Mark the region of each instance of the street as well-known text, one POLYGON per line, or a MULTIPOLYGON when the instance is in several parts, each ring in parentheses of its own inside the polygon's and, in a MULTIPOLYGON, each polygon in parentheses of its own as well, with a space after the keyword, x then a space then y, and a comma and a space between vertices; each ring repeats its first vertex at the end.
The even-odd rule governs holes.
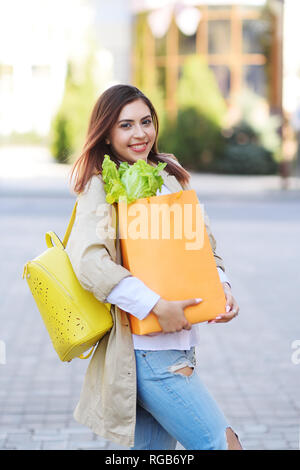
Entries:
MULTIPOLYGON (((245 449, 278 450, 299 449, 300 419, 300 355, 295 348, 300 348, 299 294, 300 278, 300 200, 299 191, 283 192, 279 189, 248 191, 236 187, 234 193, 222 189, 222 182, 240 178, 209 175, 210 191, 201 188, 196 176, 194 180, 198 197, 205 205, 217 243, 217 251, 223 258, 227 274, 231 281, 233 293, 240 306, 240 316, 226 324, 201 324, 201 342, 197 350, 197 370, 220 405, 240 438, 245 449)), ((106 441, 74 421, 72 414, 77 401, 88 361, 74 360, 70 363, 60 362, 51 344, 26 282, 22 278, 23 264, 46 249, 45 233, 51 229, 62 238, 73 206, 74 197, 61 187, 63 179, 59 179, 59 190, 55 191, 52 178, 49 191, 44 179, 38 179, 35 192, 28 183, 16 182, 11 176, 0 184, 1 262, 0 341, 5 347, 5 360, 0 361, 0 449, 122 449, 116 445, 106 441)), ((264 181, 274 181, 273 176, 264 181)))

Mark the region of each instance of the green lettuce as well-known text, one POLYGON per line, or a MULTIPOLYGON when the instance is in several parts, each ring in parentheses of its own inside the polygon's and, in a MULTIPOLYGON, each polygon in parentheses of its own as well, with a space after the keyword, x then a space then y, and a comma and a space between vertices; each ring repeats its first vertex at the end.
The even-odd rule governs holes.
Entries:
POLYGON ((106 200, 109 204, 113 204, 115 202, 119 202, 119 200, 127 200, 127 196, 125 187, 121 181, 119 173, 115 163, 111 161, 109 156, 105 154, 104 160, 102 164, 102 176, 104 183, 104 187, 106 194, 106 200))
POLYGON ((106 194, 106 201, 111 204, 118 202, 125 201, 129 204, 141 198, 155 196, 159 188, 160 191, 164 180, 159 174, 160 171, 164 169, 167 164, 161 162, 155 167, 148 164, 142 159, 130 165, 126 162, 122 162, 118 170, 115 163, 111 160, 109 156, 105 155, 102 167, 102 176, 104 183, 104 187, 106 194))

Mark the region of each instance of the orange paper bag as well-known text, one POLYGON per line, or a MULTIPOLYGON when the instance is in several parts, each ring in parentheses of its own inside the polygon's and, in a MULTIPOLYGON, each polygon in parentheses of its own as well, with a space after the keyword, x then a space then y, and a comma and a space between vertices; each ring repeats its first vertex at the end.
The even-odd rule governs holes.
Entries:
MULTIPOLYGON (((187 319, 193 324, 213 319, 219 314, 225 312, 226 300, 225 296, 204 222, 203 211, 194 190, 188 190, 170 194, 139 199, 133 203, 128 205, 123 202, 118 203, 119 223, 119 231, 123 264, 130 272, 163 298, 171 301, 195 298, 203 298, 202 302, 194 306, 187 307, 184 312, 187 319)), ((140 320, 129 314, 132 333, 143 335, 161 331, 161 327, 155 314, 151 311, 144 320, 140 320)))

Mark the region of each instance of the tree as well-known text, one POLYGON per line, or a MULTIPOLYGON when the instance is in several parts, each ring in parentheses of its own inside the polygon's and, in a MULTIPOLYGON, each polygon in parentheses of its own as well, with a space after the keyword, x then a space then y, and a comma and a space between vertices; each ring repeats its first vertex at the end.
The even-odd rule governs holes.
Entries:
POLYGON ((51 153, 58 162, 69 162, 75 159, 77 153, 82 147, 87 129, 88 121, 90 114, 96 98, 96 88, 93 71, 94 63, 94 55, 90 54, 84 64, 80 65, 80 74, 76 73, 79 66, 73 63, 69 63, 66 80, 64 96, 60 107, 52 122, 51 129, 51 153))

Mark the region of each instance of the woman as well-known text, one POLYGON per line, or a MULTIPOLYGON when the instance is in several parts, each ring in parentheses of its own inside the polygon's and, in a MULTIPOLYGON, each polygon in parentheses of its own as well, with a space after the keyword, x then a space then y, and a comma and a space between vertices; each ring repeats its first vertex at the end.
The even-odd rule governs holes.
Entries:
MULTIPOLYGON (((101 177, 102 163, 106 153, 119 166, 122 161, 132 164, 140 158, 155 166, 160 161, 168 163, 161 173, 164 183, 160 194, 175 192, 188 188, 189 175, 173 156, 158 153, 157 145, 158 129, 158 119, 152 104, 138 88, 125 85, 116 85, 105 91, 94 106, 83 151, 73 166, 71 177, 75 177, 74 190, 78 195, 77 215, 67 247, 67 251, 76 274, 83 287, 91 292, 102 302, 110 302, 114 325, 112 330, 100 341, 88 367, 79 402, 74 413, 75 419, 89 427, 96 433, 131 449, 175 449, 177 440, 187 449, 212 449, 241 448, 236 435, 194 371, 195 365, 194 347, 197 343, 197 326, 189 323, 183 313, 187 306, 197 304, 201 299, 177 301, 167 301, 151 290, 122 266, 119 238, 100 238, 97 229, 97 223, 106 223, 108 232, 116 229, 116 221, 112 216, 112 208, 106 201, 103 181, 101 177), (155 313, 163 331, 155 335, 138 336, 131 333, 126 311, 142 319, 152 311, 155 313), (110 216, 104 219, 103 211, 96 210, 104 204, 110 216)), ((239 308, 231 292, 230 284, 226 278, 222 260, 215 252, 216 244, 205 215, 206 226, 227 300, 227 311, 218 316, 213 322, 228 322, 237 315, 239 308)))

